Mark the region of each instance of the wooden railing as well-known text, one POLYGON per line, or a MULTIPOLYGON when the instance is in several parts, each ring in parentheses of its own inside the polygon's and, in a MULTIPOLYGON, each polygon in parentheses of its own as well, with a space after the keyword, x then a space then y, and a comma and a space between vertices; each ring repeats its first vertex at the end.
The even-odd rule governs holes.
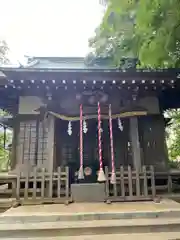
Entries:
POLYGON ((180 170, 178 169, 171 169, 170 171, 166 172, 157 172, 155 173, 156 183, 156 191, 159 195, 174 196, 180 197, 180 170))
MULTIPOLYGON (((0 173, 0 197, 3 199, 16 199, 17 203, 23 204, 58 203, 67 203, 71 201, 71 193, 69 181, 69 167, 58 167, 56 171, 50 172, 42 168, 40 169, 35 167, 27 172, 27 170, 14 173, 0 173)), ((129 201, 152 200, 157 197, 161 197, 165 196, 170 197, 172 196, 180 198, 180 170, 171 170, 164 172, 155 172, 152 166, 150 167, 144 166, 140 172, 135 171, 130 167, 122 167, 116 168, 116 184, 110 184, 111 171, 106 166, 105 171, 107 181, 105 183, 105 201, 129 201)))
POLYGON ((130 165, 128 168, 122 166, 118 169, 116 169, 116 184, 111 184, 110 180, 111 176, 111 172, 109 171, 107 167, 106 167, 105 171, 106 177, 106 200, 109 201, 127 201, 150 200, 154 198, 155 198, 156 194, 155 182, 154 171, 153 167, 151 166, 147 169, 146 165, 142 167, 142 171, 139 172, 132 169, 130 165))
POLYGON ((35 167, 34 166, 33 171, 20 173, 17 175, 16 196, 17 201, 21 203, 22 204, 32 204, 52 202, 55 203, 68 203, 69 200, 70 202, 69 180, 69 168, 67 167, 63 168, 59 167, 58 166, 57 171, 50 172, 43 169, 40 170, 35 167))

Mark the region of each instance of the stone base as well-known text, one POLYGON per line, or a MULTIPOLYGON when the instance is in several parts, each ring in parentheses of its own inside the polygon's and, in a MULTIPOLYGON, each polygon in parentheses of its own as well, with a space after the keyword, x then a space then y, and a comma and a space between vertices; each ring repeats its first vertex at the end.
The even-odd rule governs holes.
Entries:
POLYGON ((72 198, 74 202, 104 202, 105 196, 105 187, 104 183, 91 183, 89 184, 72 184, 71 186, 72 198))

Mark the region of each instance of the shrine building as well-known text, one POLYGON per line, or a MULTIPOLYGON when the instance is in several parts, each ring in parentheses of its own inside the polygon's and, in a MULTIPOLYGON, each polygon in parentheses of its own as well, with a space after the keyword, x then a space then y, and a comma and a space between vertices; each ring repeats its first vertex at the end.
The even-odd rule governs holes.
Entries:
POLYGON ((85 64, 84 58, 52 57, 29 57, 27 65, 16 67, 0 67, 0 108, 8 112, 12 117, 6 122, 13 127, 13 137, 11 157, 11 173, 16 174, 20 169, 21 173, 33 170, 34 165, 38 170, 45 169, 52 172, 59 167, 69 167, 68 181, 70 186, 76 184, 95 184, 106 181, 105 170, 106 165, 111 172, 111 180, 116 182, 116 170, 122 166, 127 170, 129 165, 132 170, 140 172, 144 166, 153 166, 154 172, 163 172, 169 169, 165 129, 167 122, 164 117, 164 110, 180 107, 180 69, 160 69, 156 70, 144 69, 132 69, 122 70, 108 67, 105 62, 97 61, 91 67, 85 64))

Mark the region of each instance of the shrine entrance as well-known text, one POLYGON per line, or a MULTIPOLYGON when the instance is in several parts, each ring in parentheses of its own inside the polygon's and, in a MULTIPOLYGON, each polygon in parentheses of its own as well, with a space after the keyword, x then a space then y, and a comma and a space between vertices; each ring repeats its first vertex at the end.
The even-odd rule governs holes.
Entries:
MULTIPOLYGON (((91 119, 86 122, 86 129, 85 134, 83 131, 83 157, 84 179, 78 179, 78 172, 80 165, 80 126, 79 121, 74 121, 70 122, 62 120, 56 118, 55 123, 55 152, 54 156, 55 168, 59 166, 68 166, 70 174, 70 184, 77 183, 96 183, 97 181, 99 166, 98 143, 98 123, 97 119, 91 119), (68 133, 68 129, 71 131, 68 133)), ((118 127, 118 123, 117 118, 113 120, 114 151, 114 158, 115 166, 119 167, 120 165, 127 166, 129 165, 132 166, 132 152, 130 139, 129 126, 129 119, 127 118, 121 120, 123 125, 123 132, 118 127)), ((101 127, 102 145, 102 149, 103 169, 108 166, 111 170, 111 152, 110 145, 109 126, 109 122, 107 119, 103 119, 101 127)))
MULTIPOLYGON (((68 135, 68 121, 64 121, 62 120, 56 119, 55 124, 55 160, 56 166, 68 166, 70 171, 70 183, 93 183, 97 182, 97 173, 99 168, 98 151, 97 123, 96 119, 89 120, 87 127, 88 129, 86 133, 83 137, 83 148, 84 170, 84 180, 78 180, 78 173, 80 161, 80 144, 79 137, 80 139, 79 125, 79 121, 75 121, 70 123, 71 125, 72 133, 68 135)), ((108 144, 107 139, 103 142, 104 149, 103 153, 104 167, 108 165, 108 148, 106 145, 108 144)), ((106 132, 108 131, 103 131, 106 132)))

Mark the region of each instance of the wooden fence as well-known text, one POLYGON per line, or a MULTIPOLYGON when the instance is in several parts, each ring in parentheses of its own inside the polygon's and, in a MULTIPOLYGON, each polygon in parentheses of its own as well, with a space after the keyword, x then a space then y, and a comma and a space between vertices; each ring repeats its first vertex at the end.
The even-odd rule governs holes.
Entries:
MULTIPOLYGON (((40 169, 35 166, 30 172, 24 171, 15 174, 0 173, 0 197, 3 199, 16 198, 17 202, 22 204, 61 203, 67 203, 71 201, 71 192, 69 180, 69 167, 58 167, 56 171, 50 172, 44 169, 40 169)), ((106 176, 105 189, 105 201, 129 201, 152 200, 156 197, 164 197, 162 196, 171 197, 180 197, 180 170, 170 170, 166 172, 154 172, 154 168, 152 166, 148 167, 146 166, 142 167, 142 171, 138 172, 128 167, 120 166, 116 171, 116 184, 110 184, 111 171, 106 166, 105 171, 106 176)))
POLYGON ((40 169, 40 170, 35 167, 34 166, 33 171, 20 173, 17 175, 16 196, 17 201, 21 203, 22 204, 26 204, 49 203, 67 203, 70 201, 69 178, 69 168, 67 167, 63 168, 59 167, 58 166, 57 171, 50 172, 45 170, 46 169, 40 169))
POLYGON ((138 172, 139 171, 132 170, 131 166, 129 166, 125 169, 126 168, 122 166, 118 169, 116 169, 116 184, 112 184, 110 183, 111 173, 108 169, 107 166, 105 170, 106 178, 106 200, 113 201, 130 201, 151 200, 155 198, 156 194, 156 193, 154 171, 153 165, 148 168, 145 166, 142 167, 142 171, 138 172))

